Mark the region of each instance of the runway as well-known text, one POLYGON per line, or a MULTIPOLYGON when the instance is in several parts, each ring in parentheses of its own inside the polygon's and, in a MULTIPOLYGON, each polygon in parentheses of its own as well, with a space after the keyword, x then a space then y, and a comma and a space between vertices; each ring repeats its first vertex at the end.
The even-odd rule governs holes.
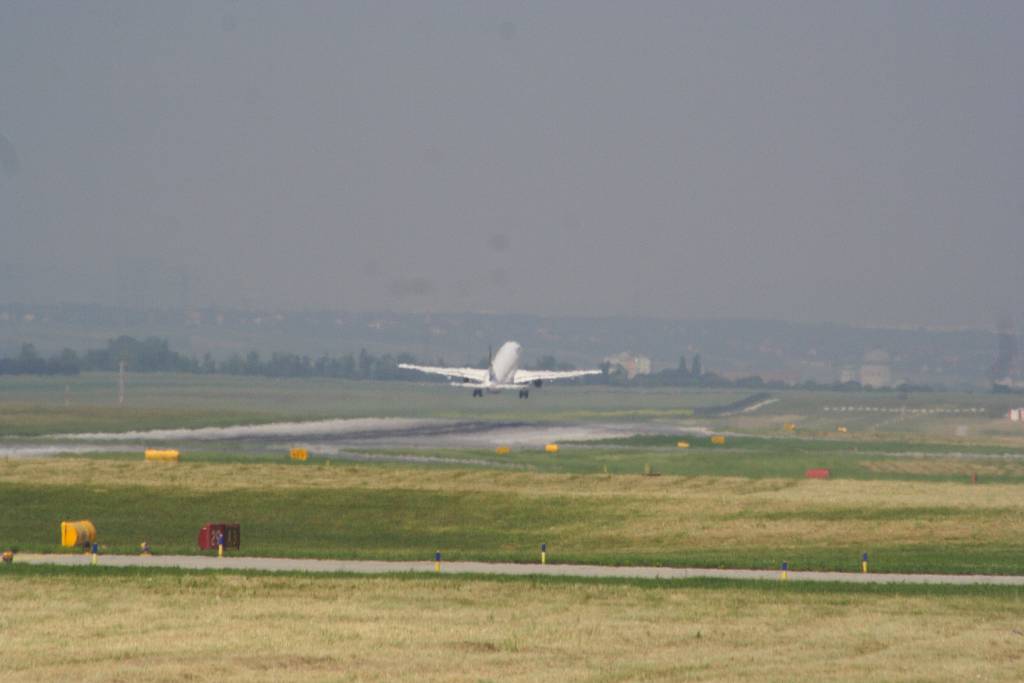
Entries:
MULTIPOLYGON (((320 573, 365 574, 435 574, 435 564, 429 561, 371 561, 244 557, 217 557, 193 555, 139 556, 131 555, 99 555, 98 566, 173 568, 196 570, 290 571, 320 573)), ((763 581, 780 581, 781 571, 773 570, 601 566, 595 565, 490 563, 478 562, 441 562, 441 573, 451 575, 552 576, 587 578, 617 578, 654 580, 708 578, 763 581)), ((985 585, 1024 586, 1024 575, 966 575, 858 573, 789 570, 786 579, 792 582, 867 584, 985 585)), ((17 554, 14 563, 40 565, 89 566, 92 556, 76 554, 17 554)))
POLYGON ((640 434, 702 435, 710 433, 705 427, 679 425, 676 421, 592 421, 570 422, 464 420, 392 418, 355 418, 184 429, 163 429, 143 431, 52 434, 40 437, 0 440, 0 457, 13 458, 47 457, 56 455, 135 451, 163 444, 198 450, 216 448, 254 452, 279 452, 290 447, 304 447, 313 454, 341 459, 355 459, 351 453, 369 449, 492 449, 499 445, 536 448, 551 442, 581 442, 628 437, 640 434))

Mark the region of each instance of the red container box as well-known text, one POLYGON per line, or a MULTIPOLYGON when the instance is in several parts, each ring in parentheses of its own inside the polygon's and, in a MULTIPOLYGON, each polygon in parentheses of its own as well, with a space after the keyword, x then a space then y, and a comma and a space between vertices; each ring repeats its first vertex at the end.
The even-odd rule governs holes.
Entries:
POLYGON ((198 538, 198 545, 202 550, 216 549, 218 545, 218 537, 223 538, 224 547, 228 549, 240 549, 240 524, 207 523, 200 530, 198 538))

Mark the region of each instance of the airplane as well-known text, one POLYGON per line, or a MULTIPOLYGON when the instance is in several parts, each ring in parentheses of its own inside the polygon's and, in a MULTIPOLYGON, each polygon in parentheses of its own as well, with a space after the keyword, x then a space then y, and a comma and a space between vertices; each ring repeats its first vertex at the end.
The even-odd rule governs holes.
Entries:
POLYGON ((540 389, 543 382, 599 374, 601 370, 548 371, 519 369, 522 351, 521 345, 514 341, 507 341, 499 349, 487 369, 463 367, 442 367, 424 366, 402 363, 398 364, 399 368, 415 370, 426 373, 443 375, 452 378, 460 378, 461 382, 451 382, 452 386, 472 388, 474 398, 483 396, 485 390, 489 393, 497 393, 504 389, 518 389, 520 399, 528 399, 530 385, 540 389))

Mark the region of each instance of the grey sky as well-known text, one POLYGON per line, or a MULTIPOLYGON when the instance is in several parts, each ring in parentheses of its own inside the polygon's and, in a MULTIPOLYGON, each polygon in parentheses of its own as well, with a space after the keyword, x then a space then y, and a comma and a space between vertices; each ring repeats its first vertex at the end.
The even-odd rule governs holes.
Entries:
POLYGON ((142 305, 250 305, 259 307, 754 317, 887 324, 992 324, 999 315, 1020 315, 1024 282, 1024 2, 748 3, 255 3, 44 3, 6 1, 0 13, 0 301, 97 301, 142 305))

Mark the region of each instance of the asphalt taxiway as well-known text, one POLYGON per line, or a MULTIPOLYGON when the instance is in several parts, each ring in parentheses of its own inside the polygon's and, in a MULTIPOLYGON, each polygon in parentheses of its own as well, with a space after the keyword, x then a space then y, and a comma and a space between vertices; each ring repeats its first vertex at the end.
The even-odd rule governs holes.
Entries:
MULTIPOLYGON (((99 555, 96 562, 100 567, 177 568, 191 570, 229 570, 369 574, 389 574, 402 573, 425 574, 437 573, 435 563, 431 561, 334 560, 229 556, 221 558, 197 555, 99 555)), ((671 579, 715 578, 719 579, 777 581, 783 578, 779 570, 730 569, 556 564, 531 564, 448 561, 441 563, 440 574, 457 574, 519 576, 554 576, 584 578, 671 579)), ((1024 576, 1013 575, 924 574, 867 573, 802 571, 790 569, 786 574, 787 581, 863 584, 997 585, 1024 586, 1024 576)), ((91 555, 71 554, 17 554, 14 562, 37 565, 88 566, 92 561, 91 555)))

